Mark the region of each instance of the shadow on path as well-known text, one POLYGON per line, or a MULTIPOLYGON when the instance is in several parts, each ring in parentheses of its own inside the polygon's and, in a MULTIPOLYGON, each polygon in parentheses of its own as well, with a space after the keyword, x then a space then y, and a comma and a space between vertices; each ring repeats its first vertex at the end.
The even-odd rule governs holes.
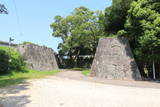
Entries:
POLYGON ((20 92, 28 89, 27 86, 28 88, 29 84, 28 82, 23 82, 23 84, 14 85, 2 88, 0 88, 0 107, 24 107, 26 104, 32 102, 29 100, 30 96, 24 95, 22 95, 18 96, 18 92, 19 94, 20 92))
POLYGON ((8 97, 4 97, 0 98, 0 104, 1 102, 0 107, 24 107, 26 104, 31 102, 28 98, 31 96, 6 96, 8 97))

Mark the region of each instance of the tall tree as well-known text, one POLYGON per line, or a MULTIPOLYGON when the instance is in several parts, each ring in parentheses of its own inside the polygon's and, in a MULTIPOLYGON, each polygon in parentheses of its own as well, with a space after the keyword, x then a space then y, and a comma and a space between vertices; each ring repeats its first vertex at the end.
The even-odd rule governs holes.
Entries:
MULTIPOLYGON (((128 37, 133 45, 134 51, 136 56, 139 61, 145 63, 149 63, 151 66, 153 63, 153 68, 155 68, 154 65, 154 63, 156 63, 160 62, 160 9, 160 1, 158 0, 139 0, 137 1, 132 3, 130 10, 128 12, 128 16, 127 21, 125 25, 125 29, 124 33, 129 36, 128 37)), ((154 69, 153 70, 154 72, 154 69)))
POLYGON ((135 0, 112 0, 112 6, 111 6, 107 8, 106 7, 105 14, 105 29, 108 34, 115 34, 120 30, 124 29, 124 25, 126 21, 126 18, 128 17, 126 17, 128 13, 127 12, 130 8, 130 4, 135 0))
POLYGON ((54 22, 51 25, 52 30, 53 28, 53 36, 55 37, 59 37, 61 38, 63 42, 59 44, 58 48, 60 49, 59 54, 69 56, 72 61, 76 62, 79 55, 94 55, 98 41, 99 37, 104 36, 104 14, 100 11, 94 12, 85 7, 82 6, 78 8, 75 8, 73 12, 69 15, 66 17, 57 16, 54 18, 54 22))

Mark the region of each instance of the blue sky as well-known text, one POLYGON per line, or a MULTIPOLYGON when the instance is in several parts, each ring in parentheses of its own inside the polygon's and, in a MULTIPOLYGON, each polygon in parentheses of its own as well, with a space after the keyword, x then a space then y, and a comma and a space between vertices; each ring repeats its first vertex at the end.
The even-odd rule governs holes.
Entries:
POLYGON ((111 5, 111 0, 0 0, 0 3, 5 4, 10 14, 6 15, 2 14, 0 16, 0 40, 7 41, 8 41, 9 36, 15 39, 14 43, 21 43, 24 41, 29 41, 38 44, 47 46, 54 49, 56 51, 57 51, 57 47, 59 42, 61 42, 61 40, 57 38, 54 38, 50 35, 52 34, 52 30, 50 29, 50 25, 53 21, 54 16, 58 15, 65 16, 69 15, 72 10, 73 12, 73 9, 81 6, 85 6, 94 11, 99 10, 103 10, 107 7, 111 5), (18 13, 18 19, 16 14, 16 13, 18 13), (16 5, 16 9, 14 3, 14 1, 16 5))

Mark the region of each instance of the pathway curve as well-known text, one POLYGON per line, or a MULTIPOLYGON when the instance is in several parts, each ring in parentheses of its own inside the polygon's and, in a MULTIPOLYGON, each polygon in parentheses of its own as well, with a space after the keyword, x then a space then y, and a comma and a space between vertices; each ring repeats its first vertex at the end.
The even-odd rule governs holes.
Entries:
POLYGON ((145 81, 133 81, 117 80, 110 80, 94 77, 89 77, 82 75, 81 71, 67 70, 62 70, 65 72, 61 72, 56 75, 58 77, 62 78, 66 78, 76 80, 86 81, 91 82, 95 82, 105 84, 116 85, 129 87, 133 87, 146 88, 156 88, 160 89, 160 83, 153 82, 149 81, 151 82, 145 81))

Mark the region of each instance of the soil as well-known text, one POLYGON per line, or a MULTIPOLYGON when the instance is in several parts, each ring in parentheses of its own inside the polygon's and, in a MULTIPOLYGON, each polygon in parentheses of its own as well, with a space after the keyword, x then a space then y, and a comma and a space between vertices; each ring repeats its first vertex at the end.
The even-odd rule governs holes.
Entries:
POLYGON ((60 72, 55 76, 51 76, 46 78, 40 79, 35 79, 27 80, 25 83, 7 87, 1 88, 0 89, 0 107, 159 107, 160 105, 160 85, 159 83, 155 83, 138 81, 128 81, 110 80, 106 80, 94 77, 87 77, 82 75, 80 71, 76 71, 64 70, 64 72, 60 72))

